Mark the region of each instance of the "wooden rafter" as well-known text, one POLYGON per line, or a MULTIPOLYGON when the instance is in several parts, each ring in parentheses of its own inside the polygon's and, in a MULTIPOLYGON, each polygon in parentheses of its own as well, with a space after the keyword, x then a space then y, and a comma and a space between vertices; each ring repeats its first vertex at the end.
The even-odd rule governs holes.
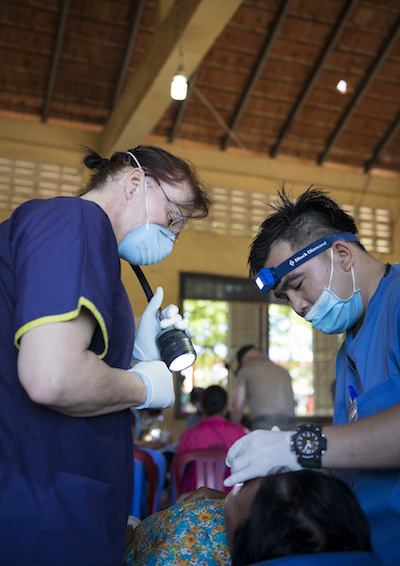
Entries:
POLYGON ((389 36, 387 40, 382 47, 371 67, 366 73, 358 91, 349 106, 347 110, 342 117, 338 126, 334 131, 325 148, 318 158, 318 164, 322 164, 325 160, 341 135, 363 98, 369 87, 375 78, 385 59, 400 35, 400 16, 393 27, 393 31, 389 36))
POLYGON ((229 130, 222 142, 221 147, 222 151, 226 149, 235 130, 239 122, 261 74, 263 70, 272 47, 278 35, 286 15, 293 0, 285 0, 282 5, 279 11, 270 34, 267 37, 259 56, 247 86, 237 107, 232 121, 229 127, 229 130))
POLYGON ((138 0, 133 16, 129 37, 127 42, 118 78, 116 87, 115 89, 111 106, 111 111, 115 107, 122 91, 132 53, 135 43, 141 19, 145 3, 146 0, 138 0))
POLYGON ((41 118, 42 122, 46 122, 53 94, 55 81, 57 74, 58 67, 62 46, 64 39, 70 4, 70 0, 63 0, 56 36, 56 40, 47 85, 44 101, 43 109, 41 118))
POLYGON ((389 128, 385 135, 378 146, 375 150, 371 159, 367 163, 365 167, 365 172, 368 172, 380 159, 384 151, 396 134, 400 127, 400 111, 396 118, 389 128))
POLYGON ((351 0, 344 9, 337 24, 334 28, 328 39, 327 43, 315 65, 311 73, 309 78, 305 81, 305 85, 279 135, 275 144, 271 151, 271 157, 275 157, 279 151, 286 135, 290 129, 293 123, 301 111, 308 97, 321 73, 326 61, 332 52, 352 12, 357 0, 351 0))

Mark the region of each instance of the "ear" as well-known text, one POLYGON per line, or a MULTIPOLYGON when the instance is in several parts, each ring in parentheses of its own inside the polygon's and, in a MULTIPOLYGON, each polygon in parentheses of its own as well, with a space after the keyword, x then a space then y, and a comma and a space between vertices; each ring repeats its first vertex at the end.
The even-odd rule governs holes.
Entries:
POLYGON ((139 168, 132 168, 126 175, 124 181, 124 190, 127 200, 131 200, 135 195, 141 186, 144 185, 144 181, 145 175, 143 170, 139 168))
POLYGON ((355 255, 353 247, 350 243, 342 240, 338 240, 334 242, 332 247, 334 252, 339 258, 339 263, 346 272, 349 272, 354 263, 355 255))

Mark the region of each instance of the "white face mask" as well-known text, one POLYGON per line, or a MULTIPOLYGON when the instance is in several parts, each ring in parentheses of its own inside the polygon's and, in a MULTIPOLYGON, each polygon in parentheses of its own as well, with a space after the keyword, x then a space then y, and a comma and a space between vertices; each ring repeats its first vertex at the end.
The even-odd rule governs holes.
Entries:
POLYGON ((363 305, 360 290, 355 291, 355 280, 353 267, 351 267, 351 271, 353 283, 353 294, 346 300, 341 299, 330 289, 333 275, 333 250, 331 247, 331 271, 329 283, 329 287, 324 289, 321 295, 305 316, 305 320, 311 322, 313 327, 321 331, 326 334, 339 334, 347 330, 353 326, 362 315, 363 311, 363 305))

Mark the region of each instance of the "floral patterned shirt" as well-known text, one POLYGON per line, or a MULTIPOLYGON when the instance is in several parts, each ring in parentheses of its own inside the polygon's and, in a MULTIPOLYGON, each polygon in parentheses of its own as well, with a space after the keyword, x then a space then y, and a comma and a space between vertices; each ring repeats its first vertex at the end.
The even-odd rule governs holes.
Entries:
POLYGON ((125 549, 124 565, 147 566, 193 566, 229 566, 231 562, 224 525, 223 511, 224 501, 207 499, 181 503, 147 517, 135 529, 129 546, 125 549))

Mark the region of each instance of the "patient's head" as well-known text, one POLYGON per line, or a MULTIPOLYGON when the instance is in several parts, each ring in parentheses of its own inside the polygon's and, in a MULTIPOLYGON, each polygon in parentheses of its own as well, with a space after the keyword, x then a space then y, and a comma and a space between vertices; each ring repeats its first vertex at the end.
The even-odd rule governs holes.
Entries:
POLYGON ((246 482, 235 487, 225 500, 225 523, 229 547, 232 555, 232 566, 241 566, 275 558, 294 555, 327 552, 356 551, 372 552, 369 524, 354 494, 347 484, 337 478, 313 470, 302 470, 294 472, 285 471, 246 482))

